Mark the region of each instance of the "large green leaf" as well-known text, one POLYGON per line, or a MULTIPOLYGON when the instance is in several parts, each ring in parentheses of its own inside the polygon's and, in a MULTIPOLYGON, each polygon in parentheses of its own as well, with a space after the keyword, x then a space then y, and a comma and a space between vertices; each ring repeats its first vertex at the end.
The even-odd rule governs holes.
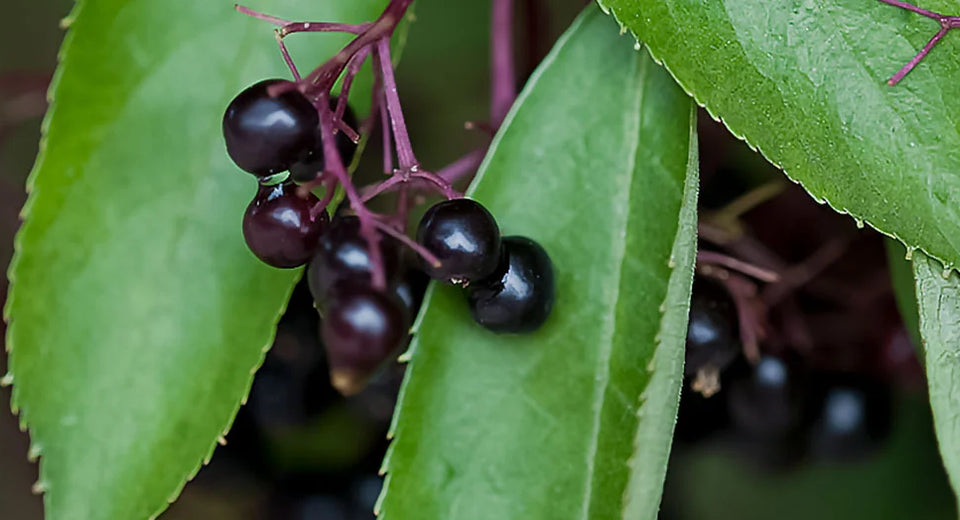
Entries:
MULTIPOLYGON (((229 163, 221 140, 220 119, 227 103, 238 90, 261 78, 285 74, 270 26, 233 12, 233 1, 98 0, 77 2, 52 91, 53 104, 45 122, 43 150, 29 181, 30 195, 10 277, 13 283, 6 314, 12 320, 7 339, 11 371, 4 381, 14 384, 13 404, 32 436, 31 457, 42 456, 38 489, 45 491, 46 514, 52 519, 134 519, 156 516, 211 454, 218 437, 224 434, 247 391, 298 272, 273 270, 257 262, 245 248, 239 227, 243 209, 256 190, 253 179, 229 163)), ((283 16, 358 22, 376 17, 383 0, 308 3, 292 0, 260 0, 254 6, 283 16)), ((294 42, 294 53, 307 68, 318 64, 345 42, 342 36, 322 35, 294 42)))
MULTIPOLYGON (((897 87, 886 86, 886 80, 914 55, 940 27, 932 20, 874 0, 729 0, 707 1, 677 0, 599 0, 664 63, 684 89, 713 115, 807 189, 815 197, 940 260, 951 266, 960 265, 960 86, 960 38, 952 33, 897 87)), ((922 7, 960 15, 958 0, 927 0, 922 7)))
POLYGON ((919 307, 920 329, 924 345, 929 397, 942 458, 956 495, 960 498, 960 422, 957 415, 960 408, 960 328, 960 276, 954 272, 945 277, 943 267, 937 261, 923 255, 916 255, 913 262, 917 299, 919 307))
POLYGON ((694 107, 672 80, 595 8, 588 9, 563 36, 528 83, 496 139, 471 192, 494 212, 506 234, 524 234, 541 242, 553 258, 557 275, 557 298, 552 317, 539 332, 520 336, 497 336, 472 323, 461 293, 453 287, 435 287, 420 321, 392 431, 394 439, 383 466, 388 475, 378 511, 383 519, 492 519, 655 518, 669 452, 682 375, 683 349, 695 251, 697 160, 694 107))

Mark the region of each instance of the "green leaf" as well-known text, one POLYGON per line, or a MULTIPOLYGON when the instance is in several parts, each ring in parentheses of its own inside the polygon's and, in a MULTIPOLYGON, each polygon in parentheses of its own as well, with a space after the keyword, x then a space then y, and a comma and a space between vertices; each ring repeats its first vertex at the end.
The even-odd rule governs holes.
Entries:
POLYGON ((557 299, 551 318, 538 333, 498 337, 473 323, 459 289, 435 286, 420 320, 392 431, 394 439, 383 466, 388 476, 378 510, 382 519, 505 519, 656 518, 668 458, 683 372, 683 350, 695 253, 697 161, 694 106, 672 80, 595 8, 589 8, 564 35, 529 82, 498 135, 471 193, 493 211, 506 235, 521 234, 537 239, 552 256, 557 276, 557 299))
POLYGON ((920 330, 924 344, 926 370, 930 403, 941 455, 955 493, 960 499, 960 422, 957 415, 960 408, 960 388, 957 383, 960 378, 960 277, 955 271, 946 276, 943 267, 935 260, 923 255, 915 255, 913 264, 920 320, 920 330))
MULTIPOLYGON (((935 21, 874 0, 842 0, 823 2, 792 0, 599 0, 662 61, 686 91, 731 130, 805 187, 813 197, 904 242, 910 248, 919 248, 950 266, 960 265, 960 124, 960 59, 960 38, 951 34, 895 88, 885 83, 939 28, 935 21)), ((923 0, 923 7, 960 15, 958 0, 923 0)))
MULTIPOLYGON (((41 456, 39 490, 44 491, 48 519, 135 519, 157 516, 211 454, 218 438, 226 432, 250 385, 298 272, 273 270, 259 263, 246 249, 240 231, 241 215, 256 189, 254 180, 231 164, 222 144, 220 121, 228 101, 245 86, 265 77, 287 76, 269 25, 233 12, 232 3, 185 0, 100 0, 79 2, 68 19, 71 24, 52 91, 53 104, 45 122, 42 151, 29 182, 30 195, 10 277, 13 283, 6 314, 11 321, 7 339, 11 371, 4 381, 14 384, 13 404, 32 437, 31 457, 41 456)), ((289 0, 259 0, 254 7, 285 17, 358 22, 376 17, 385 2, 381 0, 311 3, 289 0)), ((345 35, 302 35, 292 41, 294 53, 306 70, 318 64, 345 43, 345 35)), ((369 95, 356 96, 361 106, 369 95)))

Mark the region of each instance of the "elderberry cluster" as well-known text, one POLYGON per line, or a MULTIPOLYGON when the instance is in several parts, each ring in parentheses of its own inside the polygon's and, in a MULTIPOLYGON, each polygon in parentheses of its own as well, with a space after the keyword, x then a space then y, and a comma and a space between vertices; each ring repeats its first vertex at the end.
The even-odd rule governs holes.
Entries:
POLYGON ((676 434, 681 442, 699 441, 716 436, 732 442, 739 452, 749 455, 763 466, 780 469, 806 459, 821 460, 853 460, 874 452, 890 431, 892 398, 889 388, 871 374, 826 369, 809 365, 798 356, 783 352, 765 352, 753 361, 742 356, 736 304, 721 282, 701 275, 695 279, 690 311, 686 345, 686 371, 690 385, 683 394, 676 434))
MULTIPOLYGON (((320 335, 326 347, 333 385, 347 394, 358 390, 380 365, 407 342, 410 323, 418 311, 425 272, 430 278, 463 287, 472 317, 482 326, 497 333, 523 333, 538 329, 549 316, 554 297, 553 265, 546 251, 532 239, 516 236, 502 237, 494 216, 477 201, 454 197, 430 207, 418 225, 415 242, 408 242, 419 254, 419 261, 404 254, 402 229, 369 229, 360 217, 339 212, 331 219, 326 209, 332 198, 329 184, 323 202, 311 192, 326 170, 320 123, 322 99, 312 101, 291 82, 269 79, 246 88, 229 105, 222 121, 227 153, 240 168, 258 177, 258 191, 243 216, 243 234, 250 250, 262 261, 276 268, 295 268, 306 264, 309 287, 322 318, 320 335)), ((357 146, 343 131, 337 133, 337 151, 340 164, 351 161, 357 146)), ((357 122, 348 106, 339 122, 351 129, 357 122)), ((335 111, 337 100, 328 101, 330 111, 335 111)))

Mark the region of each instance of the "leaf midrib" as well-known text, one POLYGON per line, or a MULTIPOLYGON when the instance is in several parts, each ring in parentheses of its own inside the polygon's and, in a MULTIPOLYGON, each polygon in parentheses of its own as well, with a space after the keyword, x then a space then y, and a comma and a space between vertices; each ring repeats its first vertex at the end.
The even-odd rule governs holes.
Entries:
POLYGON ((618 327, 617 311, 620 305, 624 274, 627 261, 626 255, 628 231, 631 215, 629 209, 632 203, 633 193, 632 185, 638 180, 635 172, 637 156, 640 148, 641 113, 645 91, 645 83, 641 80, 646 70, 645 63, 638 59, 633 61, 635 86, 632 107, 624 112, 637 115, 625 121, 630 128, 626 134, 627 142, 631 144, 627 149, 628 153, 624 171, 625 183, 622 218, 614 236, 619 239, 613 244, 616 258, 620 259, 616 278, 611 280, 614 292, 606 326, 603 332, 602 348, 599 354, 600 370, 601 376, 594 387, 593 427, 587 461, 588 469, 585 480, 585 491, 581 516, 583 520, 589 520, 593 502, 594 478, 605 404, 610 384, 609 377, 611 369, 612 353, 615 346, 614 338, 618 327))

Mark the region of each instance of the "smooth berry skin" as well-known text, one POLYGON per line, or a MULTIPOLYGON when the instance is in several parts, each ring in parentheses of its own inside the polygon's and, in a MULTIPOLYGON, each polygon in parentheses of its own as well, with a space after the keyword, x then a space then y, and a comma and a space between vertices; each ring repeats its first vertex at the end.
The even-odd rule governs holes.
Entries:
POLYGON ((311 194, 304 198, 297 194, 296 186, 291 181, 271 186, 259 186, 256 196, 248 206, 243 218, 243 235, 250 250, 263 262, 276 268, 294 268, 306 264, 314 254, 319 239, 329 224, 325 210, 315 219, 311 218, 311 210, 318 200, 311 194))
POLYGON ((723 370, 735 359, 740 351, 738 318, 734 301, 722 284, 712 278, 697 277, 694 282, 691 300, 685 354, 685 372, 688 376, 711 365, 718 370, 723 370))
POLYGON ((408 337, 409 323, 402 304, 390 294, 376 290, 369 285, 346 280, 331 288, 329 305, 321 326, 321 335, 327 350, 328 361, 334 381, 347 379, 354 381, 367 378, 399 348, 404 344, 408 337))
POLYGON ((757 438, 769 439, 784 438, 792 433, 800 424, 803 416, 800 375, 784 358, 768 355, 761 357, 748 376, 742 379, 733 381, 730 386, 728 397, 729 412, 735 426, 741 433, 757 438))
POLYGON ((261 81, 247 88, 234 98, 225 112, 222 127, 228 153, 232 159, 241 169, 260 177, 266 177, 286 170, 293 164, 306 156, 318 140, 319 132, 319 117, 312 103, 297 90, 290 90, 271 98, 267 90, 271 86, 289 82, 274 79, 261 81))
MULTIPOLYGON (((354 216, 337 217, 319 240, 318 246, 307 270, 309 288, 320 308, 324 307, 330 287, 342 280, 351 280, 367 285, 371 283, 373 265, 367 241, 360 233, 360 223, 358 218, 354 216)), ((380 248, 382 262, 388 283, 393 281, 398 273, 400 265, 400 249, 396 241, 388 237, 381 237, 380 248)))
POLYGON ((424 270, 431 278, 442 281, 466 285, 471 281, 485 278, 493 273, 501 259, 501 240, 500 231, 494 216, 483 206, 474 200, 461 198, 440 202, 429 208, 420 221, 417 232, 417 241, 437 257, 441 264, 440 268, 424 262, 424 270))
POLYGON ((494 275, 471 284, 467 287, 467 298, 471 314, 478 324, 496 333, 527 333, 539 329, 549 317, 554 302, 555 284, 552 262, 547 253, 537 242, 524 237, 503 237, 503 262, 494 275))
POLYGON ((813 456, 824 460, 851 461, 861 459, 874 451, 890 433, 892 406, 889 388, 883 383, 863 377, 846 374, 821 374, 815 379, 821 387, 814 390, 810 405, 812 422, 809 438, 809 449, 813 456))
MULTIPOLYGON (((314 180, 318 174, 325 169, 325 160, 322 141, 318 134, 316 142, 305 158, 290 166, 291 177, 295 182, 304 183, 314 180)), ((337 132, 336 137, 336 146, 343 166, 348 167, 352 162, 357 149, 358 145, 342 132, 337 132)), ((348 104, 342 118, 343 122, 352 128, 357 130, 357 118, 348 104)), ((330 103, 331 110, 336 110, 337 98, 331 98, 330 103)))

